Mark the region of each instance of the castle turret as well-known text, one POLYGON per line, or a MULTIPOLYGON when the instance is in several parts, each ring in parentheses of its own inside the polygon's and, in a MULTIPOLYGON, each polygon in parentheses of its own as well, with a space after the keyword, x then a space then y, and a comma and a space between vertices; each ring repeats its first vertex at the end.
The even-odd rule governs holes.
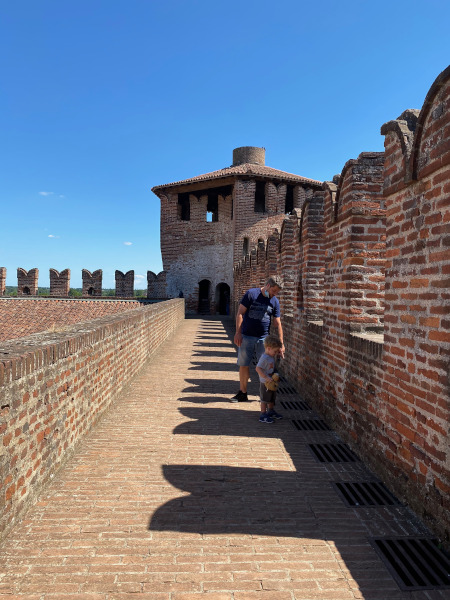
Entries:
POLYGON ((265 163, 265 147, 244 146, 233 149, 233 162, 231 166, 188 179, 154 187, 152 191, 161 199, 161 248, 164 270, 166 274, 166 291, 168 297, 185 296, 187 312, 228 312, 228 299, 232 297, 233 267, 258 244, 258 239, 266 239, 276 227, 280 227, 285 215, 301 205, 306 197, 321 186, 320 182, 268 167, 265 163))

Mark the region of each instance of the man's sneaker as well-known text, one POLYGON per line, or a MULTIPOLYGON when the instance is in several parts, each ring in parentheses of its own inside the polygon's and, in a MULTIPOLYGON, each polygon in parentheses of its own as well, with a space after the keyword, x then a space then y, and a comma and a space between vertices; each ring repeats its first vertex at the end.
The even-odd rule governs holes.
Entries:
POLYGON ((231 402, 237 403, 238 402, 247 402, 248 400, 248 396, 246 392, 242 392, 240 389, 237 394, 231 398, 231 402))
POLYGON ((273 419, 267 414, 262 414, 259 419, 260 422, 265 423, 274 423, 273 419))
POLYGON ((283 419, 283 415, 282 415, 278 413, 273 410, 270 411, 266 413, 270 418, 278 420, 283 419))

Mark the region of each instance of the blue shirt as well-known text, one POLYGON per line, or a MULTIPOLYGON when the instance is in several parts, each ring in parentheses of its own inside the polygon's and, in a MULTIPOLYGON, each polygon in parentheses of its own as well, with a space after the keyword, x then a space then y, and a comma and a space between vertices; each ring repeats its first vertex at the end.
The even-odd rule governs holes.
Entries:
MULTIPOLYGON (((265 353, 264 352, 258 362, 257 366, 264 372, 267 377, 269 377, 273 374, 275 366, 275 358, 265 353)), ((260 382, 263 383, 267 380, 260 375, 259 376, 260 382)))
POLYGON ((280 306, 277 297, 268 298, 263 295, 260 288, 252 288, 247 291, 240 302, 248 310, 243 314, 242 334, 255 337, 264 337, 268 335, 270 328, 272 317, 280 317, 280 306))

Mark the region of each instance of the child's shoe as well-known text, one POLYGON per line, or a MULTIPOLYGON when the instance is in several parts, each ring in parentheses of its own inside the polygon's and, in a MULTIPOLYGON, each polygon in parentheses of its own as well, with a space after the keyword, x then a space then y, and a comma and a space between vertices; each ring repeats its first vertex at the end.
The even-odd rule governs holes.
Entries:
POLYGON ((278 420, 283 419, 283 415, 282 415, 273 410, 267 412, 267 416, 269 416, 272 420, 274 419, 278 420))
POLYGON ((269 424, 274 422, 272 418, 267 414, 261 414, 259 421, 263 423, 269 423, 269 424))

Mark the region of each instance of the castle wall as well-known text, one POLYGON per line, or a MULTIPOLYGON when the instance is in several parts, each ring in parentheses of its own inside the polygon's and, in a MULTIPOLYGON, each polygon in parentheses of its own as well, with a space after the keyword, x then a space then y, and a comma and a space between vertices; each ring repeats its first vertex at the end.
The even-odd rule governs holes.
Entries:
POLYGON ((3 344, 2 349, 9 356, 0 360, 0 395, 2 399, 2 410, 0 414, 0 432, 2 452, 0 456, 0 503, 2 510, 0 521, 0 535, 6 534, 14 522, 24 514, 75 448, 77 443, 86 435, 152 353, 173 333, 184 318, 184 302, 180 298, 155 304, 123 314, 106 317, 71 327, 67 332, 36 334, 23 340, 3 344))
POLYGON ((190 220, 181 220, 178 205, 178 193, 171 193, 161 197, 161 247, 164 271, 166 272, 166 289, 167 297, 178 297, 181 291, 186 301, 186 311, 197 312, 199 307, 199 283, 203 280, 210 281, 209 298, 209 305, 212 313, 216 313, 215 298, 216 285, 224 282, 232 288, 232 235, 233 227, 231 217, 231 195, 224 197, 219 195, 218 204, 218 221, 207 222, 207 205, 208 199, 206 193, 199 192, 197 195, 189 194, 190 210, 190 220))
POLYGON ((69 295, 70 287, 70 269, 66 269, 61 272, 51 268, 49 271, 50 281, 50 296, 57 297, 66 297, 69 295))
POLYGON ((0 296, 3 296, 5 292, 6 284, 6 271, 7 271, 5 267, 0 267, 0 296))
POLYGON ((448 358, 450 351, 449 289, 450 255, 448 248, 450 173, 450 67, 436 79, 420 111, 406 111, 397 120, 384 125, 385 153, 364 153, 346 164, 340 177, 326 184, 283 222, 282 227, 267 238, 265 255, 257 248, 235 266, 235 307, 246 288, 260 285, 262 272, 279 275, 286 281, 280 299, 287 354, 282 366, 285 374, 306 398, 403 501, 408 502, 443 540, 450 538, 450 464, 448 358), (279 240, 275 260, 272 252, 279 240))

